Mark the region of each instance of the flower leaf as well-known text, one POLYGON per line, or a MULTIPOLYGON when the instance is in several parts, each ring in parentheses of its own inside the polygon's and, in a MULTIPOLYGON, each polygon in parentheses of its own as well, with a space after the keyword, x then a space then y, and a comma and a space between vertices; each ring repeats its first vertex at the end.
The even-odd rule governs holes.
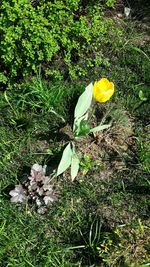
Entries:
POLYGON ((82 119, 84 120, 81 120, 76 132, 75 133, 76 138, 77 137, 81 136, 85 136, 90 133, 90 128, 86 120, 82 119))
POLYGON ((88 114, 87 113, 85 114, 79 118, 74 120, 73 131, 76 132, 74 133, 79 132, 80 124, 82 120, 87 120, 88 118, 88 114))
POLYGON ((110 127, 111 125, 112 124, 108 124, 104 125, 100 125, 91 129, 90 128, 90 133, 93 132, 93 133, 99 131, 101 131, 110 127))
POLYGON ((58 176, 59 175, 65 171, 71 164, 72 155, 72 151, 70 143, 69 143, 64 150, 63 153, 61 160, 58 167, 56 175, 58 176))
POLYGON ((79 165, 80 161, 76 153, 74 152, 72 157, 71 166, 71 176, 72 182, 74 180, 77 175, 79 169, 79 165))
POLYGON ((76 120, 85 114, 90 106, 92 101, 93 89, 93 85, 91 82, 86 88, 84 92, 83 92, 79 98, 77 103, 75 109, 74 115, 75 119, 76 120))

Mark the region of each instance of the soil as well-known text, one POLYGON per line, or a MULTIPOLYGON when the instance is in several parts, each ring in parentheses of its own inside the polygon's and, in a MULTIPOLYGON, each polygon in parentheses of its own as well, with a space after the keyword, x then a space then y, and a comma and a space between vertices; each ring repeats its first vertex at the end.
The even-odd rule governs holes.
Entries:
MULTIPOLYGON (((96 163, 94 164, 100 166, 105 170, 100 175, 101 179, 108 176, 115 171, 126 169, 125 158, 129 157, 128 156, 128 151, 130 147, 134 146, 136 139, 134 135, 134 123, 133 119, 130 114, 125 114, 128 118, 128 124, 119 123, 114 121, 109 129, 85 136, 78 139, 74 138, 71 126, 68 124, 64 127, 60 129, 60 133, 65 136, 67 135, 69 140, 74 142, 77 154, 82 161, 86 155, 90 162, 96 163)), ((91 126, 94 127, 98 125, 97 122, 100 119, 94 114, 91 121, 91 126)), ((65 145, 65 142, 63 140, 57 145, 65 145)), ((67 176, 70 176, 69 171, 67 171, 67 176)), ((81 172, 78 174, 81 175, 81 172)), ((70 179, 70 177, 67 178, 70 179)))

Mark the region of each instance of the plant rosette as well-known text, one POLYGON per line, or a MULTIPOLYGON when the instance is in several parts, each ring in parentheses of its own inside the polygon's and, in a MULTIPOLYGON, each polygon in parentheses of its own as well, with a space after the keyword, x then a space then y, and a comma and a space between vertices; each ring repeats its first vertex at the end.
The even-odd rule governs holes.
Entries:
MULTIPOLYGON (((92 101, 95 100, 95 102, 104 103, 110 99, 114 93, 114 83, 105 78, 103 78, 93 84, 92 82, 86 88, 79 98, 75 108, 74 115, 73 133, 75 138, 75 139, 79 139, 84 136, 89 135, 87 134, 93 133, 107 129, 111 126, 111 124, 107 124, 101 125, 101 124, 93 128, 90 128, 89 123, 91 118, 91 114, 93 114, 95 109, 95 104, 92 108, 92 101)), ((58 176, 64 172, 70 167, 71 167, 71 180, 73 181, 75 178, 77 176, 80 164, 80 160, 76 152, 75 148, 75 144, 71 141, 66 147, 63 152, 56 174, 58 176)))
POLYGON ((27 203, 29 200, 35 202, 37 208, 37 212, 40 214, 44 214, 47 210, 47 208, 50 204, 55 202, 57 198, 56 195, 56 191, 55 193, 54 187, 51 183, 51 178, 50 176, 46 176, 46 165, 43 166, 36 163, 31 168, 30 176, 27 177, 22 183, 22 184, 17 185, 16 184, 14 189, 9 192, 9 194, 11 197, 10 201, 13 203, 27 203))

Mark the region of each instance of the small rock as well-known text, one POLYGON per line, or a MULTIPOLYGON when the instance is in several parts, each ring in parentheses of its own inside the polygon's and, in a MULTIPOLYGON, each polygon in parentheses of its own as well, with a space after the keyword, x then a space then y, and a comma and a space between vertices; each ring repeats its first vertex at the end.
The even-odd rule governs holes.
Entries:
POLYGON ((126 7, 124 9, 124 13, 127 19, 129 17, 131 10, 130 8, 126 7))

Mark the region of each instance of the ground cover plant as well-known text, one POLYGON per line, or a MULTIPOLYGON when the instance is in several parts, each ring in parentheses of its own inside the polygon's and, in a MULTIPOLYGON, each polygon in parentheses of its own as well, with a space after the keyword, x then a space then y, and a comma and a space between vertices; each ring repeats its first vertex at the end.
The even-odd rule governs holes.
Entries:
POLYGON ((102 46, 113 47, 110 43, 109 32, 111 26, 111 34, 115 40, 121 35, 120 31, 116 29, 112 19, 103 19, 103 9, 107 6, 112 6, 116 1, 106 1, 106 3, 93 3, 87 4, 86 2, 82 4, 80 0, 68 1, 69 0, 59 1, 31 1, 27 0, 13 1, 7 1, 3 0, 1 4, 0 27, 2 41, 0 49, 1 59, 1 67, 0 80, 3 87, 11 86, 18 79, 37 72, 41 64, 43 74, 47 77, 60 79, 68 77, 75 78, 79 76, 85 76, 91 67, 97 67, 101 64, 107 65, 109 60, 103 53, 102 46), (82 67, 86 64, 86 68, 82 67))
MULTIPOLYGON (((114 54, 110 48, 110 66, 99 65, 97 72, 91 66, 91 75, 73 82, 69 79, 64 81, 48 81, 38 63, 36 76, 29 76, 24 80, 18 80, 18 84, 10 82, 8 75, 7 79, 12 85, 12 90, 1 91, 0 100, 0 239, 0 258, 1 266, 23 267, 32 266, 48 267, 53 266, 90 266, 117 266, 150 266, 150 187, 149 172, 150 168, 149 145, 149 111, 150 107, 149 96, 149 84, 150 80, 149 71, 150 61, 147 29, 145 23, 118 18, 121 27, 124 31, 124 45, 120 47, 116 42, 116 50, 114 54), (35 202, 30 199, 29 203, 19 204, 11 203, 11 197, 9 193, 15 186, 23 183, 30 175, 31 168, 34 164, 47 165, 47 172, 44 177, 50 174, 57 168, 66 144, 72 137, 72 129, 74 121, 74 111, 78 98, 84 92, 86 85, 102 78, 107 78, 115 84, 115 93, 110 101, 103 104, 98 105, 92 116, 93 120, 93 126, 111 122, 111 127, 95 134, 80 138, 77 148, 81 155, 80 170, 75 180, 71 183, 70 176, 70 171, 66 171, 58 177, 51 180, 57 199, 51 203, 44 214, 38 213, 38 208, 35 202)), ((108 14, 116 15, 116 9, 107 9, 108 14)), ((87 4, 86 8, 92 9, 87 4)))

